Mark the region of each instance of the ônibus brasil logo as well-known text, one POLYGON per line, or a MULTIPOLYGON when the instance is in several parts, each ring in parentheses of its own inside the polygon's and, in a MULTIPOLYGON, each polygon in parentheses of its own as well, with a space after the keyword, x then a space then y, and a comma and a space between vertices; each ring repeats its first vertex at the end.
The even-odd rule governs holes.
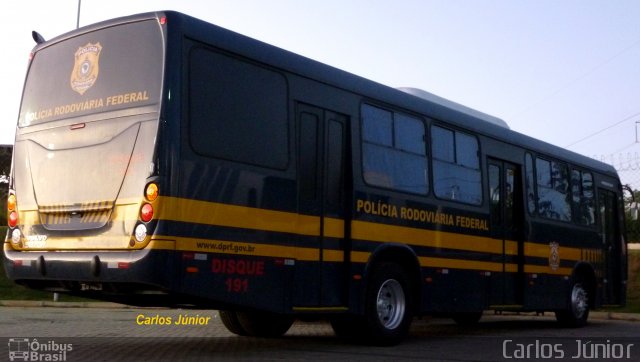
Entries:
POLYGON ((10 338, 8 343, 9 359, 11 361, 66 361, 68 352, 72 351, 73 347, 71 343, 58 343, 52 340, 48 340, 44 342, 40 342, 35 338, 31 339, 27 338, 10 338))

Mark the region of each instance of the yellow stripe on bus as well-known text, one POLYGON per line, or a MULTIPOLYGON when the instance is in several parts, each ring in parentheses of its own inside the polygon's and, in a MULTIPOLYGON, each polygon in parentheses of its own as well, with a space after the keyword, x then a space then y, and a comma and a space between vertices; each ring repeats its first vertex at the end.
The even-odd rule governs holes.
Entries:
POLYGON ((326 217, 324 219, 324 228, 323 233, 325 237, 329 237, 341 239, 344 238, 345 224, 344 220, 326 217))
MULTIPOLYGON (((166 196, 161 196, 155 203, 158 207, 156 215, 161 220, 166 220, 262 231, 277 232, 319 237, 321 234, 327 237, 341 239, 345 238, 345 221, 341 219, 306 215, 301 214, 166 196)), ((351 238, 359 241, 385 243, 390 242, 441 249, 457 250, 514 256, 518 256, 518 242, 510 240, 504 241, 484 236, 480 236, 355 220, 351 224, 351 238)), ((320 250, 316 248, 293 246, 284 246, 189 238, 176 238, 165 236, 155 236, 150 247, 169 250, 224 252, 239 254, 284 257, 289 257, 300 260, 317 261, 321 260, 320 250)), ((503 271, 503 263, 496 263, 442 258, 420 257, 421 265, 429 267, 445 267, 494 271, 503 271)), ((131 220, 138 217, 139 199, 137 203, 128 204, 117 203, 111 220, 131 220)), ((546 244, 524 242, 524 256, 548 258, 550 254, 550 246, 546 244)), ((558 250, 560 259, 574 261, 582 260, 582 249, 560 246, 558 250)), ((530 265, 524 272, 539 273, 566 274, 570 268, 559 268, 554 271, 550 267, 530 265)), ((322 250, 322 260, 330 262, 339 262, 344 260, 343 252, 339 250, 322 250)), ((35 225, 40 223, 37 210, 21 211, 21 220, 28 224, 35 225)), ((368 259, 371 253, 353 251, 350 256, 353 262, 365 263, 368 259)), ((505 271, 517 272, 515 264, 505 264, 505 271)))
MULTIPOLYGON (((525 242, 524 247, 524 254, 527 256, 537 257, 548 258, 550 254, 550 248, 549 244, 544 244, 528 242, 525 242)), ((582 254, 580 249, 573 248, 569 247, 564 247, 560 244, 558 247, 558 254, 560 259, 576 261, 582 260, 582 254)))
POLYGON ((164 196, 160 201, 158 215, 163 219, 188 223, 195 223, 266 231, 292 233, 294 234, 320 236, 320 217, 286 212, 209 202, 164 196))
MULTIPOLYGON (((358 221, 352 221, 352 238, 360 240, 380 242, 396 242, 409 245, 448 249, 472 251, 498 254, 502 255, 503 251, 502 240, 486 237, 469 235, 447 232, 422 229, 368 222, 358 221)), ((505 253, 508 255, 517 255, 517 243, 510 241, 505 245, 505 253)))
POLYGON ((446 258, 423 257, 419 257, 420 265, 424 267, 443 268, 460 269, 485 271, 500 272, 504 271, 511 272, 517 272, 517 264, 504 264, 500 263, 470 260, 446 258))
POLYGON ((524 272, 530 274, 544 274, 563 275, 568 276, 573 273, 573 269, 565 267, 560 267, 554 270, 548 265, 532 265, 528 264, 524 266, 524 272))

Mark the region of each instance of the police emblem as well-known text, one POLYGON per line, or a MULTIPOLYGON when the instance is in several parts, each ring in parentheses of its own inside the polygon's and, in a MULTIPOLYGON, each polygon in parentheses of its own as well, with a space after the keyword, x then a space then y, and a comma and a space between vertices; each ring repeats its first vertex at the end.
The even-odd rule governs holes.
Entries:
POLYGON ((559 268, 560 264, 559 248, 559 244, 556 242, 552 242, 548 245, 550 246, 549 265, 553 271, 557 270, 559 268))
POLYGON ((95 44, 88 43, 84 46, 79 47, 75 54, 75 61, 70 80, 70 84, 72 89, 82 95, 90 88, 94 85, 98 77, 99 71, 99 58, 102 48, 99 42, 95 44))

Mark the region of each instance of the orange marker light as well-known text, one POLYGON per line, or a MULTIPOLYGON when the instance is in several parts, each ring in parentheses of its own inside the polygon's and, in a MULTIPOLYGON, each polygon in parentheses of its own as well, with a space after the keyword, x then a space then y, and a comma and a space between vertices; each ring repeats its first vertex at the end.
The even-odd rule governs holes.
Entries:
POLYGON ((159 190, 157 184, 153 183, 151 183, 147 185, 145 192, 145 196, 148 200, 152 202, 156 200, 159 194, 159 190))
POLYGON ((7 201, 7 206, 9 211, 13 211, 16 210, 17 202, 16 198, 14 194, 10 194, 7 201))

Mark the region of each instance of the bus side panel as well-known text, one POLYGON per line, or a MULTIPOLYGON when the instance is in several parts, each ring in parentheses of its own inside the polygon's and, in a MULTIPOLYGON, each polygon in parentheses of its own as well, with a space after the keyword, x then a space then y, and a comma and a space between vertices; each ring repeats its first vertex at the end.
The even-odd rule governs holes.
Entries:
MULTIPOLYGON (((528 238, 529 242, 525 248, 525 267, 526 279, 525 298, 525 309, 560 309, 565 307, 566 300, 565 296, 569 293, 570 279, 577 265, 584 262, 591 267, 597 278, 596 283, 602 283, 603 255, 599 248, 599 241, 596 233, 592 230, 582 227, 578 227, 565 223, 538 218, 531 221, 531 233, 528 238)), ((596 305, 600 304, 596 300, 596 305)))
POLYGON ((465 312, 475 312, 483 310, 488 307, 488 291, 490 287, 490 279, 486 273, 478 271, 451 269, 444 273, 442 269, 430 268, 423 268, 424 279, 429 281, 422 288, 422 301, 421 310, 423 314, 465 312))

